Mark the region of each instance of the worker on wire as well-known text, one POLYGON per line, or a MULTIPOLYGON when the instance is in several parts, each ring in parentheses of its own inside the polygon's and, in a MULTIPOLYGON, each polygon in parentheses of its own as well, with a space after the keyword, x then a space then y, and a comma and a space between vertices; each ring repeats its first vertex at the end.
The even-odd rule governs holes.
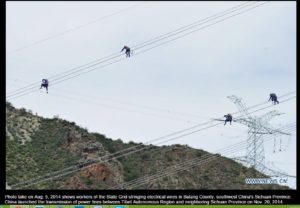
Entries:
POLYGON ((121 52, 124 50, 125 50, 126 57, 130 57, 130 55, 131 51, 129 47, 125 45, 122 49, 121 52))
POLYGON ((270 93, 270 97, 268 101, 272 100, 271 101, 275 104, 273 105, 279 104, 279 101, 277 99, 277 95, 274 93, 270 93))
POLYGON ((46 79, 42 79, 42 83, 40 88, 41 90, 44 86, 45 87, 47 92, 48 94, 48 89, 49 81, 46 79))
POLYGON ((232 119, 232 115, 230 114, 226 114, 228 115, 224 115, 225 119, 225 121, 224 125, 226 125, 227 121, 228 123, 229 121, 231 126, 232 119))

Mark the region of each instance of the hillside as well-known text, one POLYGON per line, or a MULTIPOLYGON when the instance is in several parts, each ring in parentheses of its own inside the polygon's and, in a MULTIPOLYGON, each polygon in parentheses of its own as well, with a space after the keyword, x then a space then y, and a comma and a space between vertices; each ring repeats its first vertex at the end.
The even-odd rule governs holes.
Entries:
POLYGON ((247 168, 232 160, 218 155, 214 155, 202 150, 194 149, 185 145, 162 146, 162 147, 132 143, 123 143, 121 139, 115 140, 110 139, 99 133, 90 133, 85 129, 78 126, 73 122, 69 122, 57 117, 52 119, 39 117, 24 109, 16 109, 10 104, 6 102, 6 179, 7 189, 102 189, 117 188, 132 189, 288 189, 288 187, 273 185, 248 185, 244 183, 245 178, 260 177, 267 177, 253 169, 247 168), (160 177, 156 180, 148 180, 136 187, 124 186, 127 182, 152 174, 156 174, 175 165, 196 157, 213 158, 213 160, 169 176, 160 177), (119 152, 128 153, 128 148, 136 152, 121 157, 119 152), (31 186, 24 186, 23 182, 27 182, 31 186), (55 176, 60 176, 54 179, 55 176))

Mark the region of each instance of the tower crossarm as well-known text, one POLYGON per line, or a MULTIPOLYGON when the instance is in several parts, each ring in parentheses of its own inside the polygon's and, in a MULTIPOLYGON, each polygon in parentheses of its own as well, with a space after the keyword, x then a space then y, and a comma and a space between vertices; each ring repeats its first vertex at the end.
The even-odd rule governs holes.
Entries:
POLYGON ((263 128, 270 134, 279 134, 286 135, 290 135, 292 134, 281 131, 277 129, 271 128, 266 126, 262 126, 262 128, 263 128))
POLYGON ((247 126, 251 126, 253 123, 252 119, 246 118, 236 118, 238 119, 233 119, 234 122, 240 123, 247 126))
POLYGON ((246 105, 242 102, 242 98, 240 98, 234 95, 230 95, 232 96, 227 96, 227 98, 231 100, 237 107, 239 111, 242 115, 242 116, 246 117, 251 118, 251 116, 248 111, 246 105))
POLYGON ((275 110, 274 110, 272 111, 271 111, 265 114, 257 119, 262 126, 262 128, 268 132, 270 134, 276 134, 291 135, 288 133, 286 133, 277 129, 273 128, 269 126, 268 121, 272 119, 273 117, 278 116, 284 114, 282 113, 281 113, 275 110))
POLYGON ((247 151, 246 160, 247 166, 252 167, 260 171, 266 171, 265 163, 264 142, 263 138, 263 134, 281 134, 290 135, 282 131, 274 128, 269 125, 269 121, 274 117, 283 114, 274 110, 267 113, 262 116, 257 117, 255 116, 251 116, 246 106, 242 101, 242 99, 234 95, 230 95, 232 96, 227 96, 237 107, 241 115, 233 119, 233 121, 240 123, 248 127, 248 135, 246 151, 247 151))
POLYGON ((277 116, 284 114, 285 113, 281 113, 275 110, 274 110, 272 111, 271 111, 261 116, 260 116, 258 120, 260 121, 260 123, 264 124, 266 123, 274 117, 277 116))

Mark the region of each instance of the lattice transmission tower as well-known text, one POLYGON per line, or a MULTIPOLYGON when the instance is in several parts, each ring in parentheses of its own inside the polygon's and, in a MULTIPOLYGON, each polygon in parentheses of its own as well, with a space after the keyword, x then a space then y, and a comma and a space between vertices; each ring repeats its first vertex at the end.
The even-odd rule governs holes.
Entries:
POLYGON ((267 113, 259 117, 253 116, 249 113, 245 104, 242 99, 234 95, 228 96, 228 97, 238 108, 238 109, 241 114, 238 118, 234 119, 234 121, 242 124, 248 126, 248 137, 247 142, 246 155, 239 161, 244 161, 248 167, 252 167, 259 171, 263 173, 266 172, 264 145, 263 135, 268 134, 274 134, 291 135, 289 134, 274 128, 270 126, 268 122, 273 118, 282 114, 274 110, 267 113))

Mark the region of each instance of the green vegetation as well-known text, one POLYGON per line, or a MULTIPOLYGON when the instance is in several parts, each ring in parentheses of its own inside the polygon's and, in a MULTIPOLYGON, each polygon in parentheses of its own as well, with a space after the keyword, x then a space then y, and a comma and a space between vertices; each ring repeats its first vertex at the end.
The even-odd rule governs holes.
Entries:
MULTIPOLYGON (((69 122, 56 116, 52 119, 39 117, 24 109, 15 109, 10 103, 6 103, 6 182, 11 185, 24 181, 37 178, 56 171, 71 167, 77 168, 79 161, 84 161, 88 158, 98 159, 104 156, 106 161, 100 162, 92 167, 86 167, 79 171, 63 176, 56 180, 50 180, 31 186, 30 189, 74 189, 78 188, 97 189, 104 189, 118 185, 145 176, 152 174, 157 174, 159 170, 165 171, 177 164, 192 160, 196 157, 200 158, 211 154, 202 150, 194 149, 184 145, 174 145, 170 146, 164 145, 160 147, 152 145, 145 145, 132 142, 124 143, 121 139, 113 140, 102 134, 96 133, 89 133, 87 128, 82 128, 78 126, 73 122, 69 122), (131 151, 137 151, 132 154, 126 154, 131 151), (127 156, 116 157, 124 154, 127 156), (121 150, 123 153, 118 154, 121 150)), ((173 175, 166 176, 134 188, 147 189, 258 189, 287 189, 287 187, 272 185, 249 186, 244 183, 244 179, 248 177, 266 177, 252 168, 247 168, 229 159, 220 156, 213 160, 177 173, 173 175)))

